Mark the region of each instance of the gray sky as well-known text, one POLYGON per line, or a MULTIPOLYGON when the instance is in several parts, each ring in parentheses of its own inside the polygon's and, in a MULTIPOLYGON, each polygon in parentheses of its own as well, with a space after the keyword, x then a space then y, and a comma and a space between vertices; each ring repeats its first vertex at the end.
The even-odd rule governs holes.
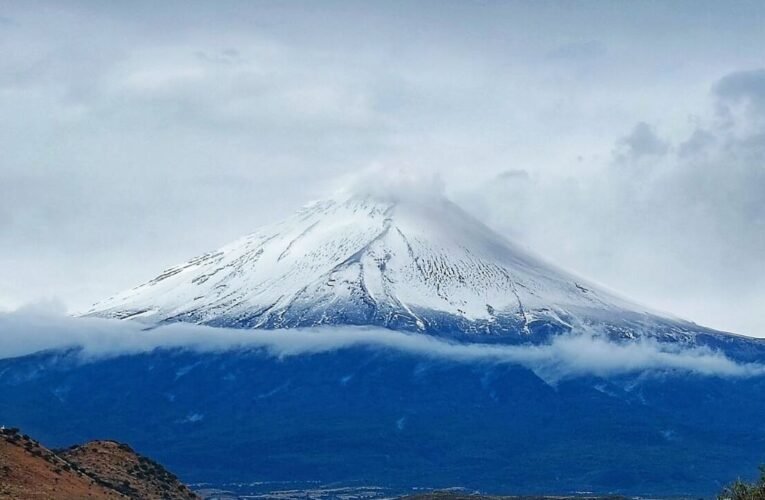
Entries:
POLYGON ((337 178, 372 166, 439 174, 449 195, 494 228, 553 261, 642 302, 706 325, 765 337, 765 45, 765 5, 760 2, 410 2, 18 2, 0 1, 0 309, 56 298, 72 311, 151 277, 159 271, 284 216, 306 201, 321 196, 337 178))

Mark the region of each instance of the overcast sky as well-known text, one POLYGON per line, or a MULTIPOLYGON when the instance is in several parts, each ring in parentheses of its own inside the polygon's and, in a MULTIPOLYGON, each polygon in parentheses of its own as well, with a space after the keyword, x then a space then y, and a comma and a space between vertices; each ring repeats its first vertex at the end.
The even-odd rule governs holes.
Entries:
POLYGON ((322 196, 338 178, 371 166, 440 175, 448 195, 495 229, 553 261, 646 304, 713 327, 765 337, 765 5, 761 2, 394 2, 40 2, 0 2, 0 310, 53 298, 72 311, 155 276, 159 271, 287 215, 304 202, 322 196))

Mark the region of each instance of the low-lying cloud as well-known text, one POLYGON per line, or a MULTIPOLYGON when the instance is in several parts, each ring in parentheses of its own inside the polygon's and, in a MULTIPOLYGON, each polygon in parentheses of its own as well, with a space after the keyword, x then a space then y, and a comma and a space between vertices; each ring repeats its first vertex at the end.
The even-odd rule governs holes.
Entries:
POLYGON ((733 377, 748 377, 765 375, 765 365, 754 363, 738 363, 720 352, 704 347, 691 347, 648 340, 621 343, 610 341, 591 332, 585 332, 557 337, 550 343, 539 345, 496 345, 455 343, 420 334, 406 333, 371 327, 329 327, 281 330, 243 330, 216 328, 179 323, 151 329, 134 322, 89 318, 74 318, 37 310, 19 310, 0 314, 0 359, 22 356, 45 350, 79 348, 84 361, 149 352, 161 348, 169 349, 180 348, 200 352, 220 352, 239 349, 257 349, 275 357, 282 357, 317 354, 355 347, 393 351, 445 361, 465 363, 514 364, 529 368, 548 383, 579 376, 595 376, 604 377, 643 372, 679 372, 704 376, 733 377))

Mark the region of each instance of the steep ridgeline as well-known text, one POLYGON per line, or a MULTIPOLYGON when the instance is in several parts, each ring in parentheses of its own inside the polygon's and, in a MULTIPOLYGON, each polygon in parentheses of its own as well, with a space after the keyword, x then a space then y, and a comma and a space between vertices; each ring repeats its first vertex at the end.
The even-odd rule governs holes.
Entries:
POLYGON ((174 322, 183 322, 239 328, 281 328, 335 324, 369 325, 455 337, 469 336, 472 340, 538 340, 583 324, 597 324, 614 336, 627 338, 643 335, 675 339, 691 339, 700 327, 656 314, 540 260, 500 236, 443 197, 372 196, 367 194, 342 196, 310 204, 285 221, 270 226, 214 251, 167 270, 150 281, 96 304, 86 315, 136 320, 153 325, 174 322))

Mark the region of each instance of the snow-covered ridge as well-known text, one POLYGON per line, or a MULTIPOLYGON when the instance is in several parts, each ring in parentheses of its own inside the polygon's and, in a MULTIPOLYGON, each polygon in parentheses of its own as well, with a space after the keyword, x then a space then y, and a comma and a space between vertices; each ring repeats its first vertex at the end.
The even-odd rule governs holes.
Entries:
POLYGON ((436 334, 477 334, 524 336, 567 329, 575 322, 628 316, 631 323, 665 319, 546 263, 508 241, 441 196, 400 196, 367 192, 360 194, 348 193, 308 205, 284 221, 266 227, 235 242, 166 270, 150 281, 96 304, 87 315, 139 320, 152 324, 177 321, 248 328, 270 328, 340 324, 369 324, 436 334))

